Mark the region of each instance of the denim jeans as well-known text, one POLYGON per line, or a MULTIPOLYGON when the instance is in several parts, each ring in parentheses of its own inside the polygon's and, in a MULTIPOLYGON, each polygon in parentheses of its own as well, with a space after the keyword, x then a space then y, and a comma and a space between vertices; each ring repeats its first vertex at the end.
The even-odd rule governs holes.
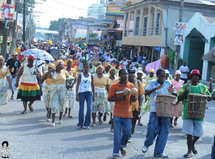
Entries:
POLYGON ((152 145, 155 138, 157 137, 156 142, 155 148, 154 151, 154 155, 158 155, 163 153, 168 137, 169 131, 170 122, 170 118, 160 118, 156 116, 156 112, 151 112, 150 114, 149 121, 147 129, 146 139, 144 144, 147 148, 148 147, 152 145))
POLYGON ((77 126, 90 126, 91 119, 91 115, 92 99, 92 92, 85 92, 83 93, 79 93, 79 114, 78 121, 79 119, 77 126), (85 121, 84 118, 84 105, 86 99, 87 105, 87 112, 85 117, 85 121))
POLYGON ((211 159, 215 159, 215 134, 214 136, 212 148, 211 159))
POLYGON ((121 147, 126 147, 127 145, 128 140, 131 134, 132 123, 132 119, 130 118, 123 118, 116 116, 113 117, 114 134, 114 141, 113 156, 120 156, 119 153, 120 146, 121 147), (121 138, 121 130, 123 127, 123 134, 121 138))

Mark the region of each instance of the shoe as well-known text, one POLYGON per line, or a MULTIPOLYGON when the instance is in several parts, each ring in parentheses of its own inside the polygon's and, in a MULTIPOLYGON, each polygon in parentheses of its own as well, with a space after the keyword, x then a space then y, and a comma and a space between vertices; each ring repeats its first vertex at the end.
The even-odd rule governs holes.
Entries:
POLYGON ((11 96, 11 100, 14 100, 14 98, 15 97, 11 96))
POLYGON ((55 127, 55 123, 51 123, 51 126, 54 127, 55 127))
POLYGON ((197 155, 195 154, 198 154, 198 152, 195 148, 194 146, 191 150, 193 153, 193 154, 197 155))
POLYGON ((52 119, 47 119, 47 122, 50 122, 51 120, 52 119))
POLYGON ((112 121, 110 119, 109 124, 112 124, 112 121))
POLYGON ((142 152, 145 153, 148 151, 148 147, 144 146, 143 145, 142 152))
POLYGON ((61 120, 59 120, 59 124, 62 124, 64 122, 61 120))
POLYGON ((120 151, 122 156, 126 156, 127 154, 126 150, 124 150, 121 146, 120 151))
POLYGON ((163 154, 154 155, 154 157, 159 158, 168 158, 168 155, 161 153, 163 154))
POLYGON ((103 118, 103 121, 106 121, 106 113, 103 118))
POLYGON ((90 127, 89 126, 85 126, 82 128, 89 130, 90 130, 90 127))
POLYGON ((27 114, 27 111, 23 111, 23 112, 20 113, 22 114, 27 114))
POLYGON ((185 154, 184 157, 185 158, 191 158, 192 157, 192 153, 189 152, 185 154))
POLYGON ((131 137, 132 139, 131 135, 129 139, 128 138, 128 143, 131 143, 132 142, 131 137))
POLYGON ((112 133, 114 133, 114 130, 112 129, 109 131, 112 133))
POLYGON ((171 123, 170 128, 173 128, 173 125, 171 123))
POLYGON ((94 123, 90 126, 95 127, 97 125, 94 123))
POLYGON ((82 129, 82 126, 77 126, 78 129, 82 129))
POLYGON ((112 159, 118 159, 120 157, 118 156, 113 156, 112 159))
POLYGON ((143 126, 143 124, 142 123, 138 123, 138 126, 143 126))

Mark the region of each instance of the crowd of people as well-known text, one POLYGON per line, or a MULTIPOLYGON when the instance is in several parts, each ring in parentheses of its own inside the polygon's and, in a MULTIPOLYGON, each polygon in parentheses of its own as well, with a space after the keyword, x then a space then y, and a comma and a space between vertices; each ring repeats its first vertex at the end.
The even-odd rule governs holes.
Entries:
POLYGON ((59 124, 63 123, 63 116, 72 118, 72 109, 76 100, 79 104, 78 122, 76 127, 89 130, 97 124, 102 125, 107 119, 107 115, 110 115, 110 131, 114 134, 113 159, 120 157, 119 151, 124 157, 126 154, 125 146, 130 142, 135 131, 136 123, 142 127, 141 118, 146 112, 150 113, 147 129, 146 138, 142 149, 142 153, 146 153, 157 137, 153 156, 161 158, 168 158, 164 151, 168 138, 170 127, 177 126, 177 119, 183 115, 183 125, 182 132, 187 135, 187 153, 183 156, 188 159, 199 152, 195 149, 195 145, 199 138, 203 136, 203 118, 194 119, 187 117, 188 101, 188 94, 191 93, 208 95, 208 99, 211 100, 212 84, 212 80, 210 80, 210 89, 200 83, 201 77, 199 70, 192 70, 190 74, 186 63, 176 71, 173 78, 169 71, 161 68, 156 71, 152 68, 148 73, 144 70, 147 63, 147 57, 144 53, 143 56, 136 56, 131 59, 127 59, 124 54, 118 54, 108 49, 94 47, 88 48, 81 48, 77 46, 69 45, 64 46, 59 44, 54 45, 46 44, 41 44, 30 46, 30 48, 37 48, 45 50, 49 53, 51 49, 61 49, 61 53, 55 59, 55 61, 41 61, 39 64, 32 55, 28 56, 26 60, 22 57, 21 52, 27 48, 21 49, 18 42, 15 51, 5 64, 5 57, 0 56, 0 78, 1 92, 0 105, 8 103, 7 87, 11 89, 12 94, 10 98, 13 100, 15 90, 18 89, 17 99, 21 99, 24 109, 21 113, 26 115, 29 106, 30 113, 34 111, 33 103, 37 100, 43 99, 46 111, 47 122, 50 122, 52 127, 55 127, 55 119, 56 113, 59 113, 59 124), (171 95, 177 97, 177 101, 174 108, 173 117, 161 117, 157 116, 157 95, 171 95), (78 70, 72 67, 74 58, 79 61, 79 65, 78 70), (85 101, 86 99, 86 115, 84 115, 85 101), (188 83, 188 73, 190 81, 188 83), (98 123, 96 120, 98 115, 98 123))

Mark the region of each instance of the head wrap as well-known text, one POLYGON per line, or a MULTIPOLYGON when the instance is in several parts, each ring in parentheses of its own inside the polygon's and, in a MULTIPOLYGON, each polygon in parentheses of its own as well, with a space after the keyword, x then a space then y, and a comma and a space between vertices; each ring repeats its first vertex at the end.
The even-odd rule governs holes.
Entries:
POLYGON ((110 64, 109 62, 105 62, 104 67, 105 68, 111 65, 110 64))
POLYGON ((109 73, 113 70, 117 71, 116 70, 113 66, 113 68, 110 68, 109 73))
POLYGON ((155 70, 154 69, 150 69, 149 73, 155 73, 155 70))
POLYGON ((171 74, 168 72, 170 71, 166 69, 165 72, 167 74, 171 74))
POLYGON ((11 55, 16 56, 18 55, 17 52, 12 52, 14 53, 11 55))
POLYGON ((5 59, 2 55, 1 56, 0 54, 0 59, 4 60, 3 61, 4 63, 5 59))
POLYGON ((104 67, 102 65, 98 65, 100 66, 97 66, 97 71, 99 67, 103 69, 101 70, 104 71, 104 67))
POLYGON ((51 63, 48 65, 48 69, 49 67, 55 69, 55 64, 51 63))
POLYGON ((68 64, 69 60, 72 64, 73 60, 72 59, 68 59, 67 62, 68 64))
POLYGON ((54 62, 55 67, 57 67, 60 63, 64 63, 63 60, 58 60, 54 62))
POLYGON ((179 70, 178 69, 175 73, 175 75, 181 75, 181 71, 179 70))
POLYGON ((31 59, 34 61, 35 59, 31 54, 28 58, 28 60, 31 59))

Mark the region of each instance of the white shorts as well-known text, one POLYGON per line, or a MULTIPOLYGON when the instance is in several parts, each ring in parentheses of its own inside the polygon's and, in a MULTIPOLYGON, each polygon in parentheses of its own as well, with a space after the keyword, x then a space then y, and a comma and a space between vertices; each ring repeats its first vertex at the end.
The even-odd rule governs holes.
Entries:
POLYGON ((189 135, 200 137, 204 136, 203 135, 203 121, 196 120, 192 120, 190 119, 188 120, 183 120, 183 124, 182 133, 189 135))

